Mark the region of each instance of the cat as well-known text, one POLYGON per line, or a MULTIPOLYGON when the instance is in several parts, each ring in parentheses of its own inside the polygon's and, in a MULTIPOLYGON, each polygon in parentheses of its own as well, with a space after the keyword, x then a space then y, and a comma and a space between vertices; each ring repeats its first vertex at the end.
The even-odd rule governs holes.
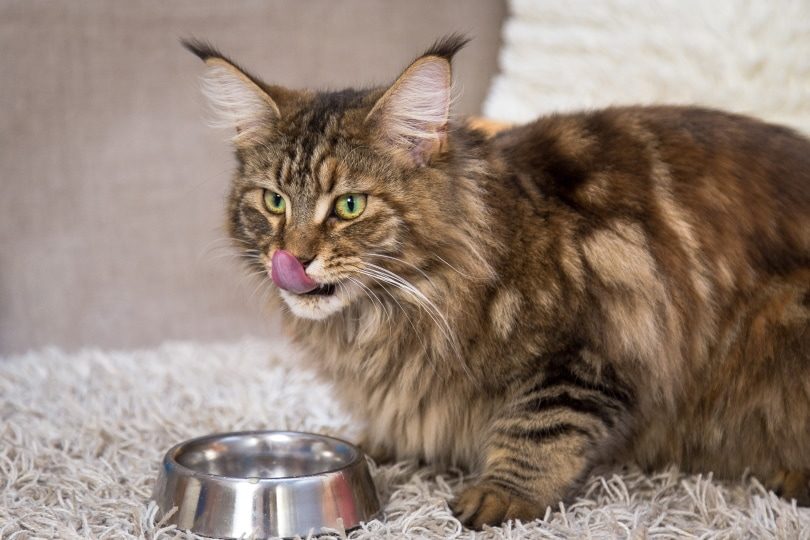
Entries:
POLYGON ((470 528, 541 517, 548 507, 573 498, 594 467, 631 461, 648 471, 674 462, 684 471, 713 471, 717 477, 739 478, 747 469, 784 497, 810 502, 810 142, 792 130, 735 114, 689 106, 618 107, 588 112, 552 115, 494 133, 451 119, 451 60, 467 39, 453 34, 436 42, 387 87, 321 92, 268 85, 204 42, 187 40, 184 45, 205 62, 204 91, 223 123, 233 129, 237 163, 227 208, 229 233, 250 268, 271 278, 291 336, 307 348, 309 363, 345 391, 337 393, 367 426, 361 446, 376 460, 406 459, 467 468, 479 476, 450 504, 459 519, 470 528))

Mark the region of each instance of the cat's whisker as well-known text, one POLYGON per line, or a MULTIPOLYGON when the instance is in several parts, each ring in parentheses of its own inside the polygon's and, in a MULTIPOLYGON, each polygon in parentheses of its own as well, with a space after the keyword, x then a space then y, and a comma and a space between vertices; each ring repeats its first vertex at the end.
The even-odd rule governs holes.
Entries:
POLYGON ((201 252, 198 260, 215 261, 226 259, 238 262, 246 260, 260 260, 262 252, 256 249, 248 247, 248 244, 243 241, 239 241, 243 246, 236 246, 233 242, 223 238, 219 238, 211 242, 208 247, 201 252), (220 245, 212 245, 218 242, 220 245), (225 245, 224 242, 230 242, 225 245))
POLYGON ((445 259, 438 255, 434 254, 433 256, 438 260, 443 263, 463 277, 472 280, 480 280, 483 278, 477 278, 466 273, 460 270, 445 260, 445 259))
MULTIPOLYGON (((438 377, 438 371, 436 367, 430 350, 406 310, 393 294, 384 287, 382 289, 399 307, 418 339, 422 346, 424 357, 428 362, 434 372, 438 377)), ((373 280, 377 281, 375 277, 369 276, 373 280)))
MULTIPOLYGON (((450 326, 446 318, 432 301, 419 289, 414 285, 399 275, 377 265, 370 263, 365 263, 372 271, 376 271, 396 282, 400 287, 414 295, 420 301, 431 308, 425 310, 429 312, 431 311, 440 318, 444 327, 448 333, 452 333, 450 326)), ((436 321, 438 325, 440 323, 436 321)))
POLYGON ((377 294, 359 280, 350 276, 347 278, 359 286, 366 294, 373 303, 372 296, 374 297, 379 304, 380 308, 386 316, 387 322, 390 329, 391 321, 391 314, 386 304, 384 304, 377 294))
MULTIPOLYGON (((415 301, 416 304, 424 309, 427 314, 432 318, 437 325, 441 327, 439 320, 437 320, 433 313, 438 309, 416 288, 390 277, 383 273, 366 272, 364 274, 370 277, 376 277, 379 281, 387 283, 409 293, 415 301)), ((441 319, 444 320, 446 326, 446 321, 442 315, 438 313, 441 319)), ((445 337, 449 337, 449 334, 445 333, 445 337)), ((449 330, 449 324, 446 329, 449 330)))
POLYGON ((431 285, 435 287, 435 284, 428 274, 421 269, 415 265, 403 259, 396 257, 388 255, 377 253, 371 253, 366 256, 383 258, 395 261, 408 266, 412 268, 421 274, 431 285))
POLYGON ((270 289, 266 281, 261 281, 258 285, 256 291, 256 295, 259 299, 260 303, 262 306, 266 305, 269 299, 270 289))
POLYGON ((256 270, 245 274, 246 277, 255 278, 259 278, 262 282, 266 281, 267 276, 267 272, 263 270, 256 270))
POLYGON ((252 249, 252 245, 246 241, 236 238, 220 237, 212 240, 202 249, 201 253, 205 254, 211 251, 222 249, 235 250, 243 249, 247 250, 256 251, 258 250, 252 249))
POLYGON ((410 294, 417 306, 422 308, 431 319, 442 334, 448 345, 461 365, 466 375, 472 378, 472 374, 464 361, 459 348, 457 340, 445 316, 432 301, 423 294, 417 287, 400 276, 384 268, 365 262, 365 267, 357 271, 380 282, 392 285, 410 294))
MULTIPOLYGON (((254 289, 258 286, 256 282, 260 281, 261 277, 265 272, 256 270, 251 272, 245 273, 240 274, 239 279, 239 287, 246 291, 249 287, 254 289)), ((248 298, 252 298, 249 292, 248 298)))
POLYGON ((236 240, 226 237, 216 237, 208 242, 203 248, 202 253, 212 249, 220 247, 233 247, 236 240))
POLYGON ((252 278, 260 278, 256 280, 258 283, 254 286, 250 295, 250 299, 251 298, 255 297, 261 289, 261 288, 269 285, 269 280, 267 279, 267 275, 265 271, 260 271, 256 271, 248 274, 247 275, 252 278))
POLYGON ((226 252, 221 252, 215 254, 206 256, 206 260, 213 261, 227 260, 238 261, 236 262, 247 260, 259 260, 259 256, 251 254, 246 253, 226 252))
POLYGON ((357 284, 368 298, 372 305, 375 307, 378 305, 369 293, 371 290, 355 278, 347 277, 347 279, 357 284))
MULTIPOLYGON (((437 314, 439 318, 424 304, 417 300, 416 305, 424 310, 424 311, 436 326, 448 346, 456 359, 460 362, 461 366, 468 377, 473 377, 463 359, 454 335, 448 326, 441 324, 440 320, 444 320, 440 313, 437 314)), ((394 296, 389 293, 389 296, 394 296)))
POLYGON ((361 282, 361 281, 354 278, 349 278, 354 281, 361 287, 366 290, 375 298, 376 298, 380 305, 384 310, 388 319, 389 324, 390 326, 391 316, 390 309, 388 308, 388 304, 383 301, 373 290, 361 282))
MULTIPOLYGON (((344 296, 348 296, 346 284, 342 281, 339 281, 337 285, 339 291, 341 291, 344 296)), ((346 315, 347 309, 342 309, 339 313, 341 319, 341 323, 345 329, 346 325, 346 315)))
POLYGON ((352 281, 361 286, 364 293, 368 298, 372 306, 372 307, 376 309, 377 305, 369 293, 367 287, 363 287, 361 283, 355 279, 350 277, 346 279, 348 279, 352 281))

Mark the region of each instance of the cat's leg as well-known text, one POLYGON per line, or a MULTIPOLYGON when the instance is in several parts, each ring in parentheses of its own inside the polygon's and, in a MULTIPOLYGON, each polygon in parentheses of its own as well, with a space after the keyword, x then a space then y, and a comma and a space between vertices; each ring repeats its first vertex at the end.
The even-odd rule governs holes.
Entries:
POLYGON ((454 511, 462 522, 478 530, 484 525, 496 525, 511 519, 530 520, 542 516, 548 506, 554 506, 574 493, 595 465, 612 454, 625 439, 629 431, 629 411, 632 406, 633 394, 609 367, 603 367, 585 352, 557 358, 543 373, 522 387, 494 421, 486 444, 482 474, 477 483, 465 489, 453 504, 454 511))
POLYGON ((780 471, 765 483, 766 487, 772 490, 779 496, 789 500, 794 498, 799 506, 810 506, 810 473, 807 471, 780 471))
POLYGON ((664 461, 676 461, 682 470, 692 472, 713 472, 716 478, 738 479, 747 471, 769 489, 788 500, 796 499, 799 505, 810 505, 810 365, 810 271, 801 270, 769 281, 762 280, 756 293, 745 297, 729 308, 729 317, 721 327, 717 346, 718 356, 701 368, 701 385, 693 384, 688 407, 675 416, 679 426, 673 431, 682 434, 665 448, 679 449, 674 454, 662 456, 664 461))

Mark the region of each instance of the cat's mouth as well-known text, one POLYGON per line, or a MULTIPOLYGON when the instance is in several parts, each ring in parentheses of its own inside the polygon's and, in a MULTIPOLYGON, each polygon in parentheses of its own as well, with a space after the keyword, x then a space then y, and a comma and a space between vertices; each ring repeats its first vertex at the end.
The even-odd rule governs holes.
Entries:
POLYGON ((306 270, 299 259, 291 253, 282 249, 278 249, 273 254, 270 269, 270 276, 273 282, 281 289, 299 296, 332 296, 336 290, 336 283, 320 283, 307 274, 306 270))
POLYGON ((336 290, 336 284, 328 283, 330 284, 322 284, 310 291, 305 293, 302 293, 301 296, 329 296, 334 294, 336 290))
POLYGON ((315 320, 322 320, 340 311, 354 301, 362 291, 357 284, 341 280, 330 283, 317 282, 315 287, 306 291, 293 291, 279 287, 279 294, 290 309, 291 313, 301 318, 315 320))

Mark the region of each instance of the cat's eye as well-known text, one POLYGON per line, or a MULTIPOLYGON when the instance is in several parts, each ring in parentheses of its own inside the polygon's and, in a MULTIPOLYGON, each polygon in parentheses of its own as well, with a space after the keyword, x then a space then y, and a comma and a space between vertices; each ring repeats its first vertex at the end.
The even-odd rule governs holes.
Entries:
POLYGON ((366 194, 344 194, 337 198, 334 209, 337 216, 342 219, 347 220, 351 220, 360 216, 366 208, 367 198, 366 194))
POLYGON ((281 195, 275 192, 265 189, 263 194, 264 204, 269 212, 275 214, 284 214, 286 207, 286 201, 281 195))

